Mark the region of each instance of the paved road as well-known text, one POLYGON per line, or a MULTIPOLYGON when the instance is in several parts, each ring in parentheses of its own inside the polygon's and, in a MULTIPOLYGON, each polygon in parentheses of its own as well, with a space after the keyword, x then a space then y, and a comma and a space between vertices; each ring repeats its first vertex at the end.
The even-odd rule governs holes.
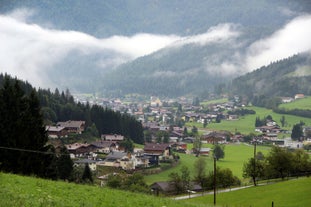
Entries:
MULTIPOLYGON (((177 197, 172 198, 175 200, 180 200, 192 198, 206 195, 210 195, 214 193, 215 192, 211 191, 209 192, 197 193, 193 194, 195 193, 189 193, 191 194, 177 197)), ((233 191, 239 190, 251 187, 253 187, 253 185, 248 185, 250 186, 244 186, 232 188, 227 189, 217 190, 217 194, 220 193, 228 192, 233 191)))

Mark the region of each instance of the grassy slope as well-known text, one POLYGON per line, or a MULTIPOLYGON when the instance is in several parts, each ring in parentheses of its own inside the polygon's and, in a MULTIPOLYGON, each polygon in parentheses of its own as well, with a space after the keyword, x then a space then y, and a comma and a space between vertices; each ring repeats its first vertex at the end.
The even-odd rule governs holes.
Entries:
MULTIPOLYGON (((68 183, 51 181, 40 179, 15 175, 0 173, 0 206, 106 206, 120 207, 124 206, 142 206, 147 207, 158 206, 156 207, 167 206, 173 207, 182 206, 212 206, 213 202, 213 195, 209 195, 192 199, 179 201, 174 201, 170 199, 139 194, 84 185, 79 185, 68 183)), ((221 193, 217 195, 217 205, 231 207, 236 206, 243 207, 250 206, 254 207, 267 206, 271 206, 272 200, 276 206, 289 207, 305 207, 310 206, 311 200, 310 194, 311 186, 311 178, 300 178, 271 185, 247 188, 242 190, 225 193, 221 193)))
MULTIPOLYGON (((227 168, 231 169, 234 175, 242 179, 242 173, 243 165, 249 158, 253 156, 253 146, 249 146, 242 144, 230 144, 225 146, 225 158, 218 161, 216 164, 222 168, 227 168)), ((145 181, 149 184, 158 181, 165 181, 169 179, 169 174, 172 172, 180 172, 181 167, 184 165, 188 167, 193 178, 194 174, 194 163, 198 158, 193 155, 180 154, 181 159, 179 165, 173 168, 157 174, 150 175, 145 177, 145 181)), ((207 164, 206 171, 213 171, 213 161, 210 157, 206 157, 207 164)), ((267 154, 270 148, 262 146, 258 146, 257 152, 261 151, 265 154, 267 154)), ((203 147, 212 147, 210 144, 203 147)))
MULTIPOLYGON (((240 117, 240 119, 236 121, 230 121, 224 120, 220 122, 222 123, 212 123, 207 126, 206 130, 224 130, 231 131, 233 134, 235 131, 240 132, 243 134, 248 134, 252 132, 255 132, 255 121, 256 117, 260 117, 262 119, 270 114, 274 120, 281 126, 280 120, 283 114, 279 114, 275 113, 271 110, 263 108, 257 107, 247 107, 248 109, 252 109, 256 111, 256 114, 252 115, 247 115, 243 117, 240 117)), ((297 116, 289 115, 284 115, 285 117, 286 122, 288 123, 287 126, 283 127, 285 129, 291 130, 294 124, 299 123, 301 119, 307 125, 311 125, 311 119, 309 118, 305 118, 297 116)), ((198 124, 197 127, 202 128, 203 124, 198 124)), ((189 126, 195 125, 197 124, 190 123, 189 126)))
MULTIPOLYGON (((301 178, 297 179, 291 180, 270 185, 253 187, 241 190, 218 194, 216 198, 218 206, 233 206, 246 207, 253 206, 251 207, 271 206, 273 200, 274 206, 291 207, 306 207, 310 206, 311 202, 311 198, 310 194, 311 188, 311 178, 301 178)), ((213 204, 213 195, 209 195, 202 197, 194 198, 186 201, 186 202, 198 205, 203 204, 213 204)))
POLYGON ((137 194, 129 192, 114 190, 92 186, 80 185, 69 183, 52 181, 34 178, 8 174, 0 173, 0 206, 80 206, 90 206, 121 207, 158 206, 170 206, 174 207, 183 206, 198 206, 193 204, 186 204, 181 201, 176 201, 166 198, 162 198, 141 194, 137 194))
POLYGON ((295 101, 289 103, 285 103, 280 105, 279 108, 284 108, 289 110, 296 109, 306 109, 304 110, 308 109, 311 110, 311 97, 307 97, 307 98, 295 100, 295 101))

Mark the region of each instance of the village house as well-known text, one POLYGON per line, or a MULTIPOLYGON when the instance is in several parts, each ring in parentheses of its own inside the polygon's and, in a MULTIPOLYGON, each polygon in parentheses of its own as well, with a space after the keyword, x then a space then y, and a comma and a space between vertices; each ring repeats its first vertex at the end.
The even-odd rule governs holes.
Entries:
POLYGON ((171 146, 172 150, 179 152, 185 153, 187 149, 187 144, 183 142, 175 142, 177 143, 172 143, 171 146))
POLYGON ((103 134, 102 136, 101 134, 101 139, 107 141, 122 141, 124 140, 124 136, 115 134, 103 134))
POLYGON ((305 97, 304 94, 297 94, 294 96, 295 100, 297 99, 301 99, 305 97))
POLYGON ((60 138, 67 137, 68 135, 68 133, 66 129, 64 128, 66 127, 55 126, 47 125, 46 128, 47 134, 49 138, 60 138))
POLYGON ((266 126, 256 127, 255 130, 256 132, 267 133, 278 133, 280 132, 280 128, 277 126, 273 126, 273 125, 271 126, 266 126))
POLYGON ((100 152, 103 153, 108 154, 112 151, 117 151, 119 148, 119 144, 115 141, 105 141, 101 140, 101 141, 92 142, 91 145, 92 145, 96 148, 96 152, 100 152))
POLYGON ((59 122, 55 125, 59 127, 64 127, 68 134, 69 133, 73 133, 80 134, 84 131, 85 127, 85 121, 78 121, 68 120, 70 121, 63 122, 59 122))
POLYGON ((294 99, 291 97, 281 97, 282 104, 283 103, 289 103, 293 101, 294 99))
MULTIPOLYGON (((205 156, 209 156, 210 152, 211 152, 211 148, 200 148, 199 151, 198 153, 197 151, 198 155, 205 156)), ((197 153, 195 152, 194 152, 195 154, 197 153)))
POLYGON ((228 120, 238 120, 239 118, 239 116, 237 115, 228 115, 227 121, 228 120))
MULTIPOLYGON (((156 195, 158 196, 159 194, 170 195, 176 193, 174 187, 172 186, 174 186, 172 182, 156 182, 151 185, 150 186, 151 191, 156 195)), ((192 192, 201 192, 203 190, 201 186, 201 185, 198 184, 193 182, 190 182, 190 189, 187 189, 191 191, 192 192)))
POLYGON ((166 143, 145 143, 144 148, 144 153, 147 154, 151 154, 158 155, 164 157, 169 157, 171 154, 171 149, 170 144, 166 143))
POLYGON ((311 138, 311 126, 307 126, 303 127, 303 133, 306 138, 311 138))
POLYGON ((137 154, 135 156, 136 161, 135 166, 135 168, 145 168, 149 167, 150 159, 150 157, 145 155, 137 154))
POLYGON ((105 159, 105 160, 100 164, 104 166, 115 167, 119 167, 123 169, 129 169, 131 166, 133 170, 134 168, 134 162, 131 158, 129 154, 125 152, 113 151, 109 153, 105 159))
POLYGON ((88 144, 80 143, 73 143, 75 144, 71 144, 65 145, 72 158, 79 157, 87 156, 88 155, 92 152, 96 151, 96 147, 92 145, 88 144))
POLYGON ((221 144, 226 143, 226 141, 228 134, 219 132, 212 132, 206 135, 202 135, 201 137, 201 141, 208 143, 217 144, 221 144))
POLYGON ((96 169, 96 161, 94 160, 87 159, 83 159, 81 160, 77 160, 74 162, 74 166, 81 167, 85 167, 83 166, 88 165, 91 170, 92 171, 96 171, 97 167, 96 169))

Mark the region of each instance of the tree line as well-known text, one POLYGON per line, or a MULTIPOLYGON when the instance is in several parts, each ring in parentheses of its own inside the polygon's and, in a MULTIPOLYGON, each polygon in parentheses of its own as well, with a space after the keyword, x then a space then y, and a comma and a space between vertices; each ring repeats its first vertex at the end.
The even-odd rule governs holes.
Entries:
POLYGON ((100 134, 118 133, 137 143, 144 143, 142 124, 128 114, 122 114, 100 106, 95 105, 91 107, 89 104, 84 105, 80 103, 75 103, 69 91, 58 93, 56 89, 54 94, 49 91, 41 89, 37 90, 28 83, 6 75, 0 74, 0 169, 7 172, 18 173, 29 175, 36 175, 40 177, 58 178, 61 177, 58 165, 60 156, 56 153, 54 148, 47 144, 48 139, 45 127, 45 123, 54 123, 58 121, 73 120, 85 120, 87 129, 95 126, 100 134))
POLYGON ((284 179, 288 177, 311 175, 311 163, 308 154, 302 149, 298 149, 294 150, 273 146, 270 152, 266 157, 260 152, 256 153, 255 157, 251 158, 246 162, 244 163, 243 170, 243 177, 247 178, 250 177, 252 178, 254 185, 257 185, 257 181, 260 180, 279 178, 284 179))

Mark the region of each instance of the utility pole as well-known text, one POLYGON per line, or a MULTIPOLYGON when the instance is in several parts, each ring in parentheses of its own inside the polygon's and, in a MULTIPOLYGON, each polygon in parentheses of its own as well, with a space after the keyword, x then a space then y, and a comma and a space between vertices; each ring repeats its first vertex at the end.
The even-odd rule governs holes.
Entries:
POLYGON ((214 154, 214 207, 216 204, 216 157, 214 154))
POLYGON ((257 185, 256 180, 256 151, 257 137, 255 137, 254 144, 254 164, 253 168, 254 178, 254 185, 256 186, 257 185))

